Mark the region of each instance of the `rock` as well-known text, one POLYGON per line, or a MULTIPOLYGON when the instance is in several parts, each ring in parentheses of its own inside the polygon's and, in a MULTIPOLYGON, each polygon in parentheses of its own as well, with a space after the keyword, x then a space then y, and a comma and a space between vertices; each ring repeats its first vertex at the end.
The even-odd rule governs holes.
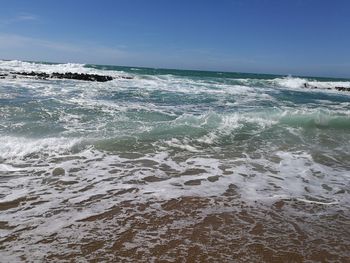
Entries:
POLYGON ((59 168, 55 168, 52 172, 52 175, 55 176, 61 176, 65 174, 65 170, 63 168, 57 167, 59 168))
POLYGON ((190 186, 201 185, 201 181, 202 183, 203 179, 195 179, 193 180, 189 180, 184 183, 184 185, 190 186))
MULTIPOLYGON (((57 79, 70 79, 86 81, 106 82, 114 79, 112 76, 104 75, 93 74, 77 73, 68 72, 62 73, 55 72, 50 74, 48 73, 30 71, 32 72, 10 72, 12 77, 12 78, 16 78, 18 76, 25 76, 34 77, 38 79, 48 79, 52 78, 57 79)), ((129 76, 118 76, 118 78, 125 79, 133 79, 133 77, 129 76)), ((7 74, 0 74, 0 79, 4 79, 9 75, 7 74)))
POLYGON ((219 176, 211 176, 206 179, 210 182, 215 182, 219 180, 219 176))
MULTIPOLYGON (((333 88, 337 90, 340 91, 346 91, 350 92, 350 87, 341 87, 337 86, 333 88)), ((318 87, 317 86, 313 86, 307 83, 304 83, 303 87, 304 86, 306 88, 314 89, 318 89, 318 87)), ((328 87, 327 90, 331 90, 332 88, 328 87)))
POLYGON ((69 73, 52 73, 50 77, 52 78, 67 79, 74 79, 78 80, 91 81, 104 82, 109 81, 113 79, 113 77, 109 76, 100 75, 94 74, 74 73, 67 72, 69 73))
POLYGON ((336 90, 341 91, 350 91, 350 87, 335 87, 336 90))
POLYGON ((106 82, 107 81, 113 80, 113 76, 104 75, 90 74, 78 73, 74 73, 70 72, 62 73, 55 72, 51 74, 46 73, 42 72, 37 72, 31 71, 33 72, 11 72, 14 76, 18 75, 23 76, 30 76, 35 77, 41 79, 55 78, 58 79, 70 79, 88 81, 106 82))
POLYGON ((314 86, 307 83, 304 83, 304 87, 306 88, 315 89, 319 88, 316 86, 314 86))

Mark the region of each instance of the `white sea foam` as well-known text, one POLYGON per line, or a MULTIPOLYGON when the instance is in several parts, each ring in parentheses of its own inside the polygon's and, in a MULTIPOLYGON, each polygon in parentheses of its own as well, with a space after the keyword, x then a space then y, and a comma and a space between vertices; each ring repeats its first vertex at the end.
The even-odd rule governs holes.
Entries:
POLYGON ((117 77, 123 74, 126 75, 125 73, 116 71, 105 70, 95 69, 90 67, 86 67, 86 64, 72 63, 51 64, 41 63, 27 62, 15 60, 9 60, 11 61, 4 60, 0 60, 0 72, 32 72, 30 71, 38 72, 42 72, 50 74, 55 72, 60 73, 64 73, 68 72, 77 73, 98 74, 103 75, 111 75, 117 77))
MULTIPOLYGON (((43 160, 34 167, 25 171, 26 175, 10 177, 2 186, 0 203, 22 200, 20 205, 12 208, 2 214, 2 220, 10 223, 13 230, 5 232, 0 232, 0 236, 4 238, 14 231, 21 233, 17 244, 33 244, 58 233, 64 237, 67 229, 80 225, 80 221, 118 207, 125 201, 146 203, 150 200, 167 200, 187 196, 211 197, 223 195, 232 185, 235 192, 229 192, 252 206, 257 199, 260 204, 278 200, 294 200, 330 206, 338 206, 345 209, 350 209, 350 201, 347 193, 339 194, 335 197, 335 193, 346 190, 350 183, 348 171, 344 169, 335 170, 315 162, 309 153, 303 152, 280 151, 273 148, 261 150, 261 158, 256 158, 247 152, 243 158, 223 159, 193 149, 186 140, 172 140, 172 143, 159 152, 146 154, 135 158, 127 158, 105 153, 92 148, 83 150, 75 154, 76 158, 63 158, 48 163, 43 160), (51 172, 58 166, 66 170, 64 175, 56 176, 51 172), (170 154, 172 146, 177 149, 176 154, 170 154), (160 180, 150 181, 150 177, 156 177, 160 180), (27 227, 31 231, 18 231, 27 227), (216 180, 208 180, 216 176, 216 180)), ((42 142, 38 140, 29 142, 32 148, 42 152, 42 145, 48 145, 47 141, 42 142)), ((55 157, 58 151, 54 145, 62 139, 51 140, 54 149, 50 151, 55 157)), ((28 153, 27 147, 15 146, 19 148, 16 152, 28 153)), ((118 214, 118 218, 128 218, 128 214, 118 214)), ((15 172, 8 168, 8 172, 15 172)))
POLYGON ((35 139, 31 139, 23 137, 3 136, 0 139, 0 158, 7 160, 20 160, 34 154, 39 154, 43 155, 47 154, 52 155, 61 155, 70 150, 75 145, 81 141, 81 139, 55 138, 35 139))
POLYGON ((61 64, 47 64, 37 63, 27 62, 15 60, 8 61, 0 60, 0 70, 9 71, 16 71, 23 72, 21 71, 28 72, 33 71, 50 73, 57 72, 77 72, 81 73, 82 72, 86 72, 87 68, 84 68, 84 64, 71 63, 61 64))
POLYGON ((303 89, 310 88, 317 87, 317 89, 333 89, 336 87, 350 87, 350 82, 348 81, 322 81, 310 80, 305 78, 291 77, 287 77, 283 78, 277 78, 270 81, 269 82, 278 86, 284 87, 292 89, 303 89))
MULTIPOLYGON (((174 161, 172 157, 165 153, 155 155, 151 154, 146 156, 130 160, 116 156, 105 156, 101 153, 86 151, 78 154, 86 160, 86 164, 69 159, 58 164, 52 163, 46 169, 57 166, 62 167, 67 171, 80 166, 81 172, 60 178, 60 182, 75 180, 76 184, 66 188, 64 198, 59 192, 55 193, 59 199, 68 198, 74 203, 82 202, 95 195, 106 194, 109 190, 136 187, 143 193, 154 193, 160 198, 178 197, 184 195, 197 195, 202 196, 219 195, 226 191, 228 184, 236 184, 239 192, 246 200, 260 200, 278 195, 282 195, 292 199, 297 198, 305 199, 308 195, 322 196, 326 198, 332 198, 332 193, 340 190, 348 184, 350 179, 344 170, 335 171, 323 165, 316 163, 310 155, 305 153, 277 152, 270 152, 271 156, 275 155, 280 161, 275 163, 265 159, 253 159, 247 154, 245 158, 229 161, 206 157, 192 157, 180 162, 174 161), (202 169, 196 176, 190 174, 177 177, 170 177, 164 181, 144 184, 130 183, 130 180, 139 180, 154 175, 166 178, 167 170, 181 174, 190 169, 202 169), (117 177, 112 180, 104 181, 110 176, 105 171, 111 169, 110 164, 119 169, 117 177), (73 191, 93 183, 95 187, 90 190, 80 193, 73 191), (192 186, 186 186, 186 181, 195 180, 203 180, 200 185, 192 186), (218 182, 210 182, 205 179, 210 176, 219 176, 218 182), (333 188, 330 193, 321 187, 325 184, 333 188), (147 159, 152 162, 153 166, 143 166, 147 159), (160 164, 168 166, 166 170, 160 169, 160 164), (225 174, 221 167, 223 165, 227 167, 225 174), (228 170, 231 174, 227 175, 228 170)), ((25 193, 22 188, 17 190, 13 189, 11 194, 2 201, 12 200, 26 195, 30 190, 35 188, 36 192, 48 191, 47 186, 27 179, 13 179, 7 183, 19 181, 28 184, 25 193)), ((191 147, 179 148, 193 153, 191 147)), ((350 200, 342 199, 343 203, 350 200)), ((140 198, 139 193, 135 197, 140 198)), ((180 144, 176 143, 176 148, 180 144)), ((43 169, 39 167, 35 170, 43 169)))
POLYGON ((304 84, 308 82, 306 79, 299 78, 295 77, 288 77, 284 78, 279 78, 272 80, 272 84, 273 83, 280 86, 294 89, 298 88, 302 88, 304 84))

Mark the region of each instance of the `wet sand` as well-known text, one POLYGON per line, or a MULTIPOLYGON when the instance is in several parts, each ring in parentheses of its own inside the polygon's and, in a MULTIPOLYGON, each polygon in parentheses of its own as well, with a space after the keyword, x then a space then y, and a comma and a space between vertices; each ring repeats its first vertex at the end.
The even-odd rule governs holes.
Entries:
MULTIPOLYGON (((51 235, 37 240, 28 238, 32 229, 24 228, 16 231, 0 242, 4 262, 15 254, 21 261, 68 262, 349 262, 350 254, 350 215, 336 207, 290 200, 279 200, 269 204, 257 202, 248 204, 238 198, 233 185, 220 197, 184 197, 167 200, 151 199, 147 202, 125 201, 100 214, 87 217, 64 228, 51 235)), ((9 209, 23 204, 23 200, 9 204, 1 204, 0 210, 9 209)), ((10 222, 1 222, 0 229, 11 231, 10 222)))

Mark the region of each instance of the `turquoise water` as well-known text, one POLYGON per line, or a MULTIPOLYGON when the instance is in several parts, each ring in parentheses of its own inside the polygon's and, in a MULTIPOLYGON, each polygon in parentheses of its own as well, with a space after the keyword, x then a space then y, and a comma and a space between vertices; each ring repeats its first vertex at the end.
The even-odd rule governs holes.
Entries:
MULTIPOLYGON (((36 229, 22 237, 24 241, 41 233, 53 234, 47 223, 52 219, 64 228, 67 221, 75 221, 107 210, 113 202, 158 198, 162 200, 184 196, 221 196, 231 183, 236 185, 241 199, 247 202, 290 199, 336 207, 348 214, 350 203, 349 193, 350 175, 350 93, 326 89, 338 86, 350 87, 350 80, 237 73, 192 71, 74 64, 46 64, 15 61, 0 61, 0 72, 23 71, 61 72, 77 72, 110 75, 116 79, 103 83, 68 80, 41 80, 30 78, 0 78, 0 203, 32 198, 42 202, 35 205, 28 203, 5 210, 1 219, 18 227, 23 223, 36 229), (123 189, 138 189, 133 193, 121 196, 115 201, 111 192, 123 189), (95 196, 96 200, 85 205, 83 212, 77 203, 90 199, 95 196), (318 89, 305 89, 304 83, 319 87, 318 89), (39 223, 35 219, 44 214, 48 216, 39 223), (61 212, 56 214, 51 212, 59 207, 61 212), (129 76, 133 79, 124 79, 119 76, 129 76), (194 185, 189 184, 194 180, 200 180, 194 185), (215 175, 217 180, 208 180, 215 175)), ((2 232, 2 237, 10 236, 13 231, 2 232)))

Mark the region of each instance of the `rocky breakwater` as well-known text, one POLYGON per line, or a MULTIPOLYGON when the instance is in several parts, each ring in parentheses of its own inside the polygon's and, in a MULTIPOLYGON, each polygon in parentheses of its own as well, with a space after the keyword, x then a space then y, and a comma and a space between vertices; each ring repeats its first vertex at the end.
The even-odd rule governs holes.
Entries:
MULTIPOLYGON (((330 90, 334 89, 340 91, 345 91, 350 92, 350 87, 334 86, 336 87, 329 87, 325 89, 330 90)), ((319 87, 313 85, 307 84, 309 83, 304 83, 304 85, 302 85, 306 88, 313 89, 319 89, 319 87)))
MULTIPOLYGON (((20 76, 33 77, 39 79, 69 79, 87 81, 92 81, 103 82, 110 81, 114 79, 114 77, 106 75, 89 74, 83 73, 71 73, 73 72, 60 73, 56 72, 52 73, 37 72, 31 71, 33 72, 11 72, 12 77, 17 78, 15 77, 20 76)), ((118 78, 128 79, 132 79, 132 77, 126 76, 121 76, 118 78)))
POLYGON ((336 90, 341 91, 346 91, 350 92, 350 87, 335 87, 336 90))

